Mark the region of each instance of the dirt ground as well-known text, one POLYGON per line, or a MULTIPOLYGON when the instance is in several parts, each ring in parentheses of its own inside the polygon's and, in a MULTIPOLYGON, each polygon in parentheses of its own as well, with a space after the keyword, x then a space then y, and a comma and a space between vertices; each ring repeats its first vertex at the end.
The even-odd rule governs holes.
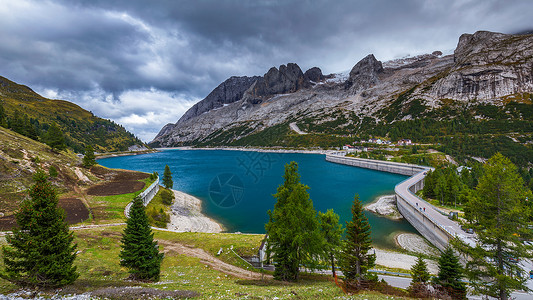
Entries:
POLYGON ((138 191, 144 188, 145 183, 139 181, 129 180, 123 181, 113 181, 98 185, 90 187, 87 191, 87 195, 98 196, 105 196, 118 195, 130 193, 138 191))
MULTIPOLYGON (((187 256, 199 258, 201 262, 211 267, 216 270, 229 275, 242 279, 254 280, 261 279, 262 277, 262 274, 243 269, 224 262, 208 253, 202 249, 189 247, 185 245, 162 240, 158 240, 158 244, 163 246, 165 253, 169 252, 173 252, 187 256)), ((266 278, 270 279, 273 277, 270 275, 263 275, 265 279, 266 278)))
POLYGON ((94 196, 105 196, 118 195, 135 192, 141 190, 146 185, 142 182, 138 181, 149 177, 149 174, 137 172, 121 170, 113 170, 104 168, 100 166, 95 166, 91 168, 91 173, 98 177, 107 181, 106 183, 93 186, 87 189, 87 194, 94 196))
MULTIPOLYGON (((65 210, 67 223, 71 225, 74 224, 79 223, 89 218, 89 211, 80 199, 74 198, 66 198, 58 200, 58 205, 65 210)), ((10 230, 16 225, 16 221, 14 215, 11 215, 0 218, 0 231, 10 230)))

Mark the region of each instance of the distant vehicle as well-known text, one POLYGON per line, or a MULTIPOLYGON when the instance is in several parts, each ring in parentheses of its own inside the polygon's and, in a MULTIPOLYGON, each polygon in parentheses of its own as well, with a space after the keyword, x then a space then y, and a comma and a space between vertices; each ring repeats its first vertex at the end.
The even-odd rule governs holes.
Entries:
POLYGON ((467 233, 469 234, 473 234, 474 232, 475 231, 471 228, 465 227, 466 226, 461 226, 461 229, 467 233))

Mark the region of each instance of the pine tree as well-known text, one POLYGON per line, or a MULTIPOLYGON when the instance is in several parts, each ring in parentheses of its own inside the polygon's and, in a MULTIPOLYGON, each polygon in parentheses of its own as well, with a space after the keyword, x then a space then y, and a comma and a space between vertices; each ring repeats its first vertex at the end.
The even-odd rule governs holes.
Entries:
POLYGON ((353 204, 351 209, 352 213, 352 220, 346 224, 346 236, 343 244, 340 263, 341 269, 347 280, 360 280, 364 278, 368 270, 375 265, 375 254, 370 254, 368 253, 371 248, 371 229, 368 220, 363 211, 363 207, 358 195, 356 194, 354 198, 353 204))
POLYGON ((332 209, 328 209, 326 213, 319 212, 318 214, 319 226, 325 240, 325 245, 323 246, 324 252, 324 261, 330 261, 332 270, 333 278, 336 275, 335 270, 335 257, 337 257, 340 249, 341 243, 341 238, 344 231, 341 224, 339 224, 339 216, 332 209))
POLYGON ((315 209, 307 191, 308 187, 300 182, 300 177, 297 163, 292 162, 285 166, 284 184, 278 187, 277 192, 274 196, 277 200, 273 211, 268 210, 269 221, 265 226, 268 237, 267 255, 273 258, 275 265, 274 278, 286 281, 294 281, 298 279, 300 265, 316 265, 322 250, 321 247, 324 243, 324 239, 319 230, 315 209))
POLYGON ((439 270, 438 275, 433 282, 443 287, 454 299, 466 299, 466 287, 465 283, 460 280, 463 276, 463 271, 462 267, 459 262, 459 259, 455 255, 451 247, 447 247, 440 257, 438 261, 438 266, 439 270))
POLYGON ((89 168, 97 164, 96 160, 95 159, 94 150, 92 146, 91 145, 87 145, 85 148, 84 155, 82 163, 85 168, 89 168))
POLYGON ((410 271, 410 272, 412 276, 412 284, 418 284, 416 283, 424 284, 428 282, 430 278, 430 275, 427 270, 427 265, 420 255, 418 257, 416 263, 412 267, 410 271))
POLYGON ((2 103, 0 103, 0 127, 7 127, 7 116, 5 112, 5 110, 2 103))
POLYGON ((66 147, 64 135, 56 123, 54 122, 49 128, 47 133, 46 134, 46 144, 52 148, 54 150, 64 150, 66 147))
POLYGON ((173 187, 173 185, 172 174, 168 165, 166 165, 165 168, 163 176, 163 185, 168 189, 172 189, 173 187))
POLYGON ((122 235, 121 244, 122 249, 119 256, 121 257, 120 265, 128 268, 132 278, 139 280, 159 280, 160 274, 160 269, 163 258, 163 253, 159 253, 157 243, 153 240, 153 235, 141 197, 135 197, 131 207, 129 217, 126 223, 127 225, 122 235))
POLYGON ((484 172, 476 188, 476 195, 469 200, 469 218, 478 222, 472 225, 476 232, 476 246, 472 247, 457 239, 453 241, 456 248, 468 257, 465 271, 474 292, 504 300, 508 298, 511 290, 527 290, 526 284, 526 278, 516 275, 524 272, 521 265, 515 261, 524 258, 529 258, 533 256, 532 247, 523 244, 520 237, 530 234, 527 228, 527 218, 530 212, 525 204, 527 199, 533 199, 531 192, 525 187, 516 167, 511 161, 498 152, 486 162, 484 172))
POLYGON ((39 170, 34 176, 35 184, 30 191, 30 199, 24 201, 16 215, 18 227, 13 229, 13 234, 5 236, 9 245, 3 247, 5 271, 0 273, 1 277, 22 286, 47 287, 57 287, 72 283, 79 276, 73 263, 76 256, 76 245, 72 244, 74 238, 65 221, 64 211, 57 206, 58 200, 56 193, 43 171, 39 170))

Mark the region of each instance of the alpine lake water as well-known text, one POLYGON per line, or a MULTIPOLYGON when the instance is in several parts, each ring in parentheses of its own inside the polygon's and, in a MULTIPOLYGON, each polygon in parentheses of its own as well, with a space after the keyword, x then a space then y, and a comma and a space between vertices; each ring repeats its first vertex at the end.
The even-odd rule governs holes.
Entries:
MULTIPOLYGON (((406 178, 406 176, 353 167, 327 162, 324 155, 318 154, 284 153, 220 150, 192 150, 170 149, 155 153, 139 155, 114 157, 99 159, 97 163, 110 168, 117 168, 140 171, 150 173, 157 171, 162 179, 165 165, 170 167, 174 184, 173 188, 194 196, 202 200, 204 213, 224 225, 228 232, 257 233, 265 233, 264 225, 268 220, 267 211, 274 208, 275 200, 273 196, 278 186, 283 184, 284 165, 294 160, 298 163, 301 182, 310 187, 308 191, 316 210, 324 212, 328 209, 332 209, 338 214, 342 225, 351 218, 351 207, 354 196, 357 192, 363 204, 370 203, 380 196, 394 194, 394 186, 406 178)), ((373 243, 380 248, 397 248, 393 237, 399 232, 417 233, 415 229, 405 220, 396 221, 381 217, 369 212, 365 212, 371 226, 373 243)))

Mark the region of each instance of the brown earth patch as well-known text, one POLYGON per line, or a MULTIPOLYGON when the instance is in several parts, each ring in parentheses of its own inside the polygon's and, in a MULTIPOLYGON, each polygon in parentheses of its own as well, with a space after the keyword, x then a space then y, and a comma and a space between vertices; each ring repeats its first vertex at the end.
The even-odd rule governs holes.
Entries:
POLYGON ((130 180, 125 181, 113 181, 102 184, 90 187, 87 191, 87 195, 100 196, 104 196, 119 195, 136 192, 144 188, 145 183, 138 181, 130 180))
POLYGON ((138 180, 142 180, 148 178, 150 174, 140 172, 124 170, 116 169, 108 169, 99 165, 94 165, 90 170, 92 174, 99 178, 104 179, 110 181, 115 181, 138 180))
MULTIPOLYGON (((63 199, 59 199, 58 206, 64 209, 66 214, 66 220, 69 225, 79 223, 89 218, 89 211, 80 199, 74 198, 67 198, 63 199)), ((16 224, 15 215, 8 215, 0 218, 0 231, 4 231, 11 230, 16 224)))

